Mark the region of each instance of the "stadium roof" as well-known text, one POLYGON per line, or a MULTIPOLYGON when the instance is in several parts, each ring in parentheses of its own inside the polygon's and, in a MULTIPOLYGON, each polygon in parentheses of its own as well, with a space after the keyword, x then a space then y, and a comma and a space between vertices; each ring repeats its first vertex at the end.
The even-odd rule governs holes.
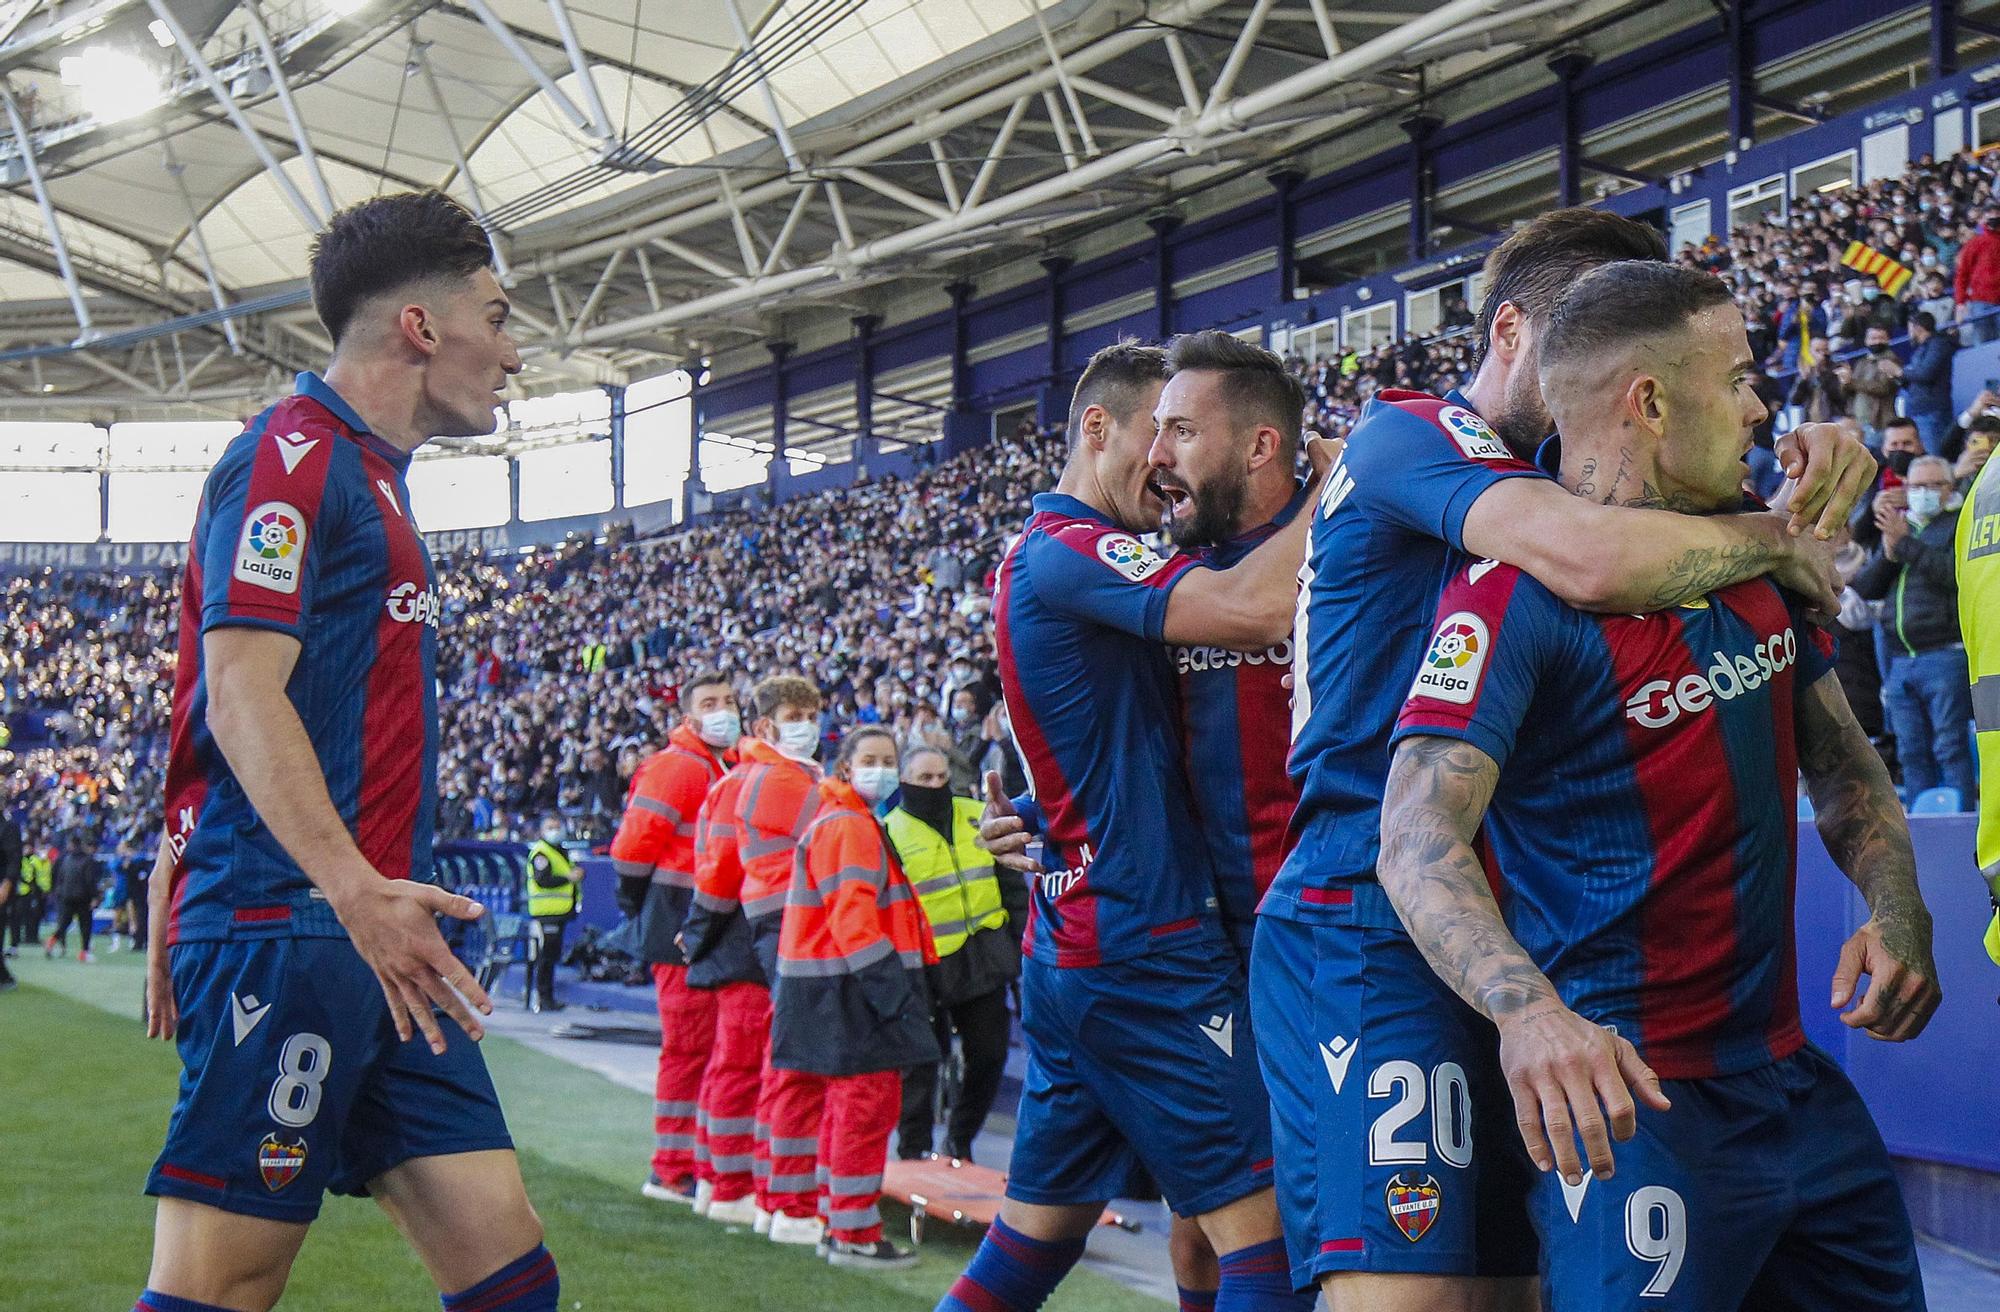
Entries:
MULTIPOLYGON (((440 186, 468 202, 497 235, 530 353, 529 392, 626 379, 765 335, 775 309, 853 314, 860 290, 883 281, 949 277, 983 261, 1019 257, 1108 214, 1139 214, 1205 179, 1274 161, 1349 124, 1401 117, 1431 88, 1505 65, 1522 51, 1654 6, 1606 0, 775 0, 0 0, 0 60, 9 126, 0 148, 0 412, 10 417, 183 417, 236 412, 328 349, 300 280, 310 237, 331 210, 392 187, 440 186)), ((1713 21, 1706 5, 1686 0, 1678 22, 1713 21)))

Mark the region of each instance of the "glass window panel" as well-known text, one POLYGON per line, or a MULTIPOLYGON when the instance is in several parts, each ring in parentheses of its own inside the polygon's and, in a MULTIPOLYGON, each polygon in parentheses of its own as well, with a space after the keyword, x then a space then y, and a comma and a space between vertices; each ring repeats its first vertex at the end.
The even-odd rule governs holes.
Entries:
POLYGON ((101 534, 99 476, 92 472, 13 472, 0 479, 0 537, 15 541, 95 542, 101 534))
POLYGON ((473 456, 413 460, 408 478, 413 517, 422 530, 429 532, 491 527, 506 524, 510 517, 510 483, 507 460, 497 456, 473 456))
POLYGON ((243 425, 230 421, 194 421, 190 422, 134 422, 113 424, 109 431, 110 468, 119 469, 211 468, 231 441, 243 431, 243 425))
POLYGON ((92 470, 99 468, 104 458, 105 430, 86 423, 40 422, 0 422, 0 468, 58 468, 92 470))
POLYGON ((113 542, 186 542, 190 537, 206 477, 205 470, 120 472, 109 475, 109 512, 108 535, 113 542))
POLYGON ((606 512, 614 506, 610 474, 610 444, 606 440, 565 445, 521 454, 517 459, 520 467, 520 516, 527 521, 606 512))

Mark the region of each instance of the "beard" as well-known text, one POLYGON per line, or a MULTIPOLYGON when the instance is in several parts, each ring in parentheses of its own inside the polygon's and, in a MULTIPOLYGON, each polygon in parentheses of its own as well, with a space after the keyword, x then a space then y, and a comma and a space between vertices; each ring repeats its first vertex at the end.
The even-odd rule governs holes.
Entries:
POLYGON ((1536 370, 1526 369, 1518 372, 1503 398, 1499 414, 1484 416, 1496 433, 1518 457, 1532 461, 1544 439, 1548 436, 1554 425, 1540 392, 1536 370))
POLYGON ((1215 546, 1241 531, 1238 523, 1248 495, 1248 471, 1234 466, 1213 476, 1198 493, 1193 486, 1168 475, 1159 477, 1163 486, 1181 488, 1190 495, 1179 514, 1172 514, 1172 502, 1163 525, 1174 544, 1184 549, 1215 546))

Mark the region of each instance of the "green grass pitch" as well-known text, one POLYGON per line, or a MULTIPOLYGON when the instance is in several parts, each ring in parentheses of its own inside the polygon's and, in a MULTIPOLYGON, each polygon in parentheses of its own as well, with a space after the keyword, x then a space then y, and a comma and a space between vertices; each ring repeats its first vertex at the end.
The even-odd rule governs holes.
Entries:
MULTIPOLYGON (((23 987, 0 996, 0 1253, 0 1309, 76 1312, 129 1308, 143 1287, 150 1251, 152 1201, 139 1192, 163 1134, 179 1065, 169 1045, 145 1042, 137 1016, 141 962, 122 953, 95 963, 47 962, 36 951, 16 963, 23 987)), ((745 1232, 733 1233, 637 1193, 650 1140, 650 1099, 502 1037, 487 1039, 486 1053, 520 1148, 524 1175, 561 1268, 564 1308, 596 1312, 927 1312, 971 1254, 977 1233, 932 1225, 914 1270, 859 1274, 828 1267, 801 1248, 778 1248, 745 1232)), ((329 1199, 304 1248, 281 1308, 328 1312, 436 1308, 435 1292, 382 1214, 365 1200, 329 1199)), ((1049 1303, 1050 1312, 1156 1312, 1163 1305, 1080 1268, 1049 1303)), ((890 1233, 901 1234, 906 1214, 890 1206, 890 1233)))

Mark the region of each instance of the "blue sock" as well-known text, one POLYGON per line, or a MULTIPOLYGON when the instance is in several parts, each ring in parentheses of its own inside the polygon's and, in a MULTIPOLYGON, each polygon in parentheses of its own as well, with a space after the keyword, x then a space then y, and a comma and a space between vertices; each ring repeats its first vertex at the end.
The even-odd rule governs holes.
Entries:
POLYGON ((144 1292, 132 1312, 228 1312, 228 1310, 194 1300, 163 1294, 149 1289, 144 1292))
POLYGON ((1221 1283, 1214 1302, 1214 1312, 1310 1312, 1314 1305, 1316 1292, 1300 1293, 1293 1289, 1283 1240, 1273 1239, 1220 1256, 1221 1283))
POLYGON ((1178 1312, 1215 1312, 1219 1290, 1201 1290, 1191 1289, 1177 1284, 1178 1304, 1178 1312))
POLYGON ((1024 1236, 996 1218, 969 1265, 936 1307, 935 1312, 1036 1312, 1082 1255, 1085 1240, 1041 1241, 1024 1236))
POLYGON ((477 1284, 458 1293, 440 1296, 444 1312, 557 1312, 559 1292, 559 1278, 555 1263, 545 1246, 538 1244, 535 1249, 510 1263, 477 1284))

